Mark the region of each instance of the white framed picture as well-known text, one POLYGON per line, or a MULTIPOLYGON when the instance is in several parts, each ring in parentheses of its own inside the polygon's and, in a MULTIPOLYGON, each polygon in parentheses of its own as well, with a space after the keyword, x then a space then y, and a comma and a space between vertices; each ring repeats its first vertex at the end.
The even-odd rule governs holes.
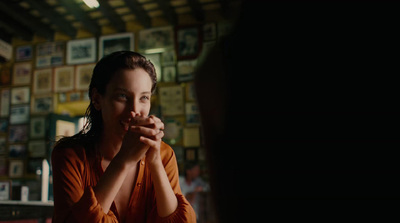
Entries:
POLYGON ((71 40, 67 42, 67 56, 66 61, 68 65, 73 64, 92 63, 96 61, 96 38, 92 37, 94 38, 90 38, 71 40))
POLYGON ((10 113, 10 124, 21 124, 28 123, 29 119, 30 112, 30 108, 29 105, 14 105, 16 106, 11 106, 10 113))
POLYGON ((11 103, 12 105, 19 104, 29 103, 30 97, 30 87, 26 86, 24 87, 20 87, 12 88, 11 91, 11 103))
POLYGON ((34 71, 33 82, 33 88, 32 90, 34 94, 39 94, 48 93, 52 92, 53 80, 53 69, 51 68, 47 68, 45 69, 38 69, 34 71))
POLYGON ((139 34, 139 51, 143 53, 151 53, 147 51, 159 52, 163 51, 165 49, 170 48, 174 48, 174 30, 172 26, 163 26, 165 27, 160 27, 145 29, 140 31, 139 34))
POLYGON ((30 132, 30 138, 44 138, 46 134, 46 117, 44 116, 32 116, 30 120, 30 129, 29 134, 30 132))
POLYGON ((36 67, 43 67, 61 65, 64 63, 64 50, 65 46, 64 42, 47 42, 39 44, 36 47, 36 67))
POLYGON ((46 114, 53 111, 54 103, 53 105, 54 95, 52 94, 48 94, 44 95, 37 95, 32 97, 31 104, 31 113, 34 114, 46 114))
POLYGON ((24 173, 24 161, 22 160, 10 160, 9 163, 9 176, 12 177, 22 177, 24 173))
POLYGON ((75 79, 75 89, 78 90, 88 90, 92 75, 95 65, 93 62, 92 64, 78 65, 76 66, 75 79))
POLYGON ((1 180, 0 183, 0 200, 10 200, 11 196, 11 181, 9 180, 1 180))
POLYGON ((60 66, 62 67, 58 67, 54 68, 54 83, 55 81, 54 88, 55 92, 64 92, 73 90, 74 86, 74 73, 75 69, 74 66, 60 66))
POLYGON ((116 51, 127 50, 134 51, 134 34, 130 32, 125 32, 127 33, 123 33, 108 35, 100 36, 99 41, 99 53, 98 58, 99 60, 104 56, 116 51))
POLYGON ((32 63, 30 62, 20 62, 14 64, 14 68, 12 76, 12 84, 15 85, 28 85, 31 83, 32 69, 32 63))

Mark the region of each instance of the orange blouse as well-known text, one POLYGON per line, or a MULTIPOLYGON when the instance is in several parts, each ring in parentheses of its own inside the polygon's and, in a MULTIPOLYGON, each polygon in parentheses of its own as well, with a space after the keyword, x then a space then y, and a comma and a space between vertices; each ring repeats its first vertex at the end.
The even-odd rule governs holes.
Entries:
MULTIPOLYGON (((82 147, 78 148, 55 148, 52 153, 53 188, 54 198, 54 208, 53 223, 66 222, 82 222, 86 223, 91 222, 119 222, 118 213, 114 201, 109 212, 105 214, 97 200, 93 190, 103 172, 101 165, 101 157, 94 152, 88 152, 82 147)), ((194 210, 186 199, 182 194, 179 184, 179 177, 177 164, 175 154, 171 147, 162 141, 161 148, 161 156, 163 164, 173 190, 178 200, 178 207, 172 214, 166 217, 159 217, 157 212, 155 192, 150 173, 144 158, 139 162, 136 183, 130 198, 129 207, 126 217, 126 222, 196 222, 196 218, 194 210)))

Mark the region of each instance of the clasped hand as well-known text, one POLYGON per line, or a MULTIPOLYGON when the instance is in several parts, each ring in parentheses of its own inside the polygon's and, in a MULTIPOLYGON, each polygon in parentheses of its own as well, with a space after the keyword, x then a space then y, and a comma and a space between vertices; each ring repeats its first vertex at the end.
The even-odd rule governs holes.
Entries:
POLYGON ((133 164, 135 164, 146 155, 146 161, 150 164, 154 164, 158 161, 161 161, 160 152, 161 140, 164 135, 163 128, 164 130, 164 125, 162 121, 158 118, 156 116, 152 115, 146 117, 136 113, 131 112, 131 116, 128 122, 120 123, 124 126, 126 133, 124 137, 120 152, 125 158, 125 160, 133 164))

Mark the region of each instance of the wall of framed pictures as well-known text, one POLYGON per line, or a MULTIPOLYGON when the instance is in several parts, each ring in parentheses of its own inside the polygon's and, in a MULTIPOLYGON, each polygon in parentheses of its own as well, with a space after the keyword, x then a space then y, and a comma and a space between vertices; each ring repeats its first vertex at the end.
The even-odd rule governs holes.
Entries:
POLYGON ((158 82, 158 88, 152 99, 152 106, 151 113, 161 118, 165 124, 165 135, 164 139, 175 151, 181 174, 186 161, 197 161, 205 167, 205 155, 202 142, 200 119, 194 93, 193 78, 193 73, 203 60, 211 48, 218 40, 229 32, 232 23, 228 21, 202 24, 179 26, 162 26, 131 32, 109 34, 97 37, 88 37, 65 40, 44 41, 32 43, 17 44, 13 46, 13 59, 9 62, 0 65, 0 181, 17 183, 30 186, 30 200, 40 200, 40 195, 35 194, 37 176, 42 159, 49 159, 51 152, 51 138, 50 119, 54 114, 65 115, 76 118, 83 116, 89 103, 88 88, 95 63, 102 57, 111 52, 119 50, 131 50, 139 52, 146 56, 156 67, 158 82))

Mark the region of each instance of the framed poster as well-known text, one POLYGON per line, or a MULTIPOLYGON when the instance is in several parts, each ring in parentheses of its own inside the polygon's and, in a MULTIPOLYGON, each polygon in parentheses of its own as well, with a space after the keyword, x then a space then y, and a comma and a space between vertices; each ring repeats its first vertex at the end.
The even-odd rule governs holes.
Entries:
POLYGON ((29 103, 30 97, 30 87, 26 86, 27 87, 20 87, 12 88, 11 91, 11 103, 12 105, 19 104, 29 103))
POLYGON ((77 64, 88 63, 92 63, 96 61, 96 38, 88 38, 84 39, 81 39, 71 40, 67 42, 67 59, 66 57, 67 64, 77 64))
POLYGON ((157 82, 161 81, 162 76, 161 63, 161 57, 160 53, 156 53, 154 54, 143 54, 154 66, 156 71, 157 77, 157 82))
POLYGON ((24 173, 24 161, 22 160, 10 160, 9 163, 9 176, 12 177, 22 177, 24 173))
POLYGON ((199 26, 190 26, 186 27, 178 27, 176 30, 176 37, 177 45, 176 43, 177 48, 176 51, 178 60, 187 59, 193 59, 197 57, 201 50, 202 38, 202 28, 201 30, 199 26))
POLYGON ((2 134, 6 134, 8 132, 8 128, 9 120, 5 118, 1 118, 0 121, 0 135, 2 134))
POLYGON ((183 88, 179 85, 175 85, 177 86, 170 86, 160 87, 159 90, 159 98, 161 107, 161 111, 163 116, 182 115, 184 114, 184 99, 183 88))
POLYGON ((74 86, 74 70, 75 72, 74 66, 60 66, 62 67, 58 67, 54 68, 54 83, 55 81, 54 88, 55 92, 62 92, 69 91, 73 90, 74 86))
POLYGON ((9 88, 5 88, 0 90, 1 94, 0 103, 0 116, 3 117, 7 117, 9 115, 10 103, 10 98, 11 92, 9 88))
POLYGON ((11 198, 11 181, 7 180, 1 180, 0 183, 0 200, 10 200, 11 198))
POLYGON ((178 71, 178 80, 179 82, 188 81, 192 81, 194 78, 194 74, 197 64, 197 60, 195 59, 193 60, 188 60, 178 61, 177 67, 178 71))
POLYGON ((33 88, 32 90, 34 94, 39 94, 48 93, 52 92, 53 78, 53 69, 49 68, 45 69, 39 69, 34 71, 33 82, 33 88))
POLYGON ((29 157, 32 158, 42 157, 46 157, 47 153, 46 145, 46 141, 44 140, 31 140, 28 145, 29 157))
POLYGON ((31 106, 31 113, 34 114, 45 114, 49 113, 53 111, 53 97, 55 97, 51 94, 45 94, 47 95, 34 96, 32 97, 31 106))
POLYGON ((12 158, 24 158, 26 156, 27 152, 26 144, 13 144, 9 145, 9 157, 12 158))
POLYGON ((162 66, 171 66, 176 64, 176 54, 174 49, 170 49, 172 50, 167 50, 163 52, 162 53, 162 66))
POLYGON ((23 124, 28 123, 30 115, 30 110, 29 105, 14 105, 16 106, 12 106, 10 110, 10 124, 23 124))
POLYGON ((92 64, 78 65, 76 66, 75 79, 75 89, 78 90, 88 90, 89 88, 89 86, 95 65, 93 62, 92 64))
POLYGON ((28 125, 10 125, 9 130, 9 136, 8 140, 10 144, 11 143, 26 142, 28 139, 28 125))
POLYGON ((49 66, 62 65, 64 60, 64 50, 65 44, 61 42, 45 42, 47 43, 38 44, 36 48, 36 67, 45 67, 49 66))
POLYGON ((101 36, 99 39, 99 57, 98 55, 99 60, 104 56, 116 51, 126 50, 130 50, 133 51, 134 49, 134 34, 129 32, 125 32, 127 33, 122 33, 110 35, 101 36))
POLYGON ((174 66, 166 66, 162 68, 163 70, 162 81, 165 82, 176 82, 176 67, 174 66))
POLYGON ((23 46, 20 46, 16 47, 16 55, 15 53, 16 59, 15 57, 16 61, 18 61, 31 60, 32 58, 33 53, 33 49, 31 45, 27 45, 23 46))
POLYGON ((143 53, 152 53, 150 52, 145 52, 147 51, 160 52, 167 48, 174 48, 174 31, 172 26, 167 26, 163 27, 158 27, 154 28, 146 29, 139 31, 139 51, 143 53))
POLYGON ((21 63, 16 63, 14 64, 14 68, 12 76, 12 84, 15 85, 27 85, 31 84, 32 68, 32 63, 30 62, 19 62, 21 63))
POLYGON ((6 136, 0 136, 0 155, 5 155, 7 152, 7 140, 6 136))
POLYGON ((29 134, 30 132, 30 138, 44 138, 46 134, 46 117, 44 116, 32 116, 30 120, 30 129, 29 134))

